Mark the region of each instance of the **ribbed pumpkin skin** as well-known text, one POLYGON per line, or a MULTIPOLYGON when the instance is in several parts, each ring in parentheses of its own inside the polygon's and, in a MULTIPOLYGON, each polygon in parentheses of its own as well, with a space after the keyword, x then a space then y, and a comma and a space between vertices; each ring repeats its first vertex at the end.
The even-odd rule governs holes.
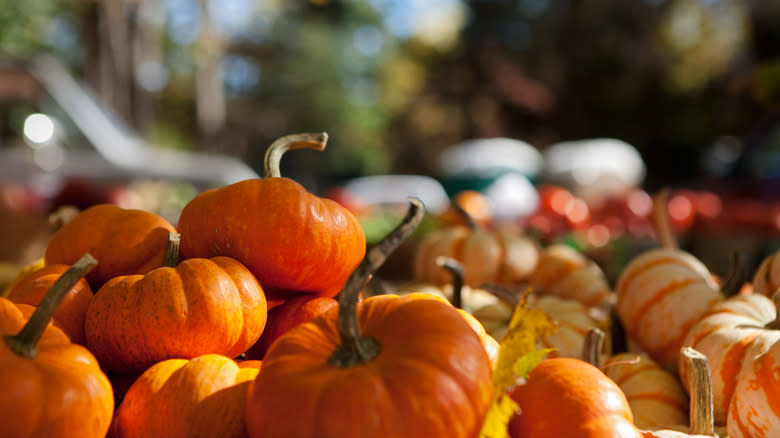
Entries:
MULTIPOLYGON (((72 343, 85 345, 85 335, 84 330, 86 312, 93 296, 93 292, 86 280, 82 278, 69 291, 54 313, 54 323, 67 334, 72 343)), ((16 303, 37 306, 54 283, 70 266, 57 263, 56 265, 47 265, 25 277, 11 289, 7 298, 16 303)))
POLYGON ((138 374, 157 362, 172 358, 192 358, 205 354, 214 353, 235 357, 253 345, 262 333, 267 317, 266 301, 262 289, 250 272, 238 262, 227 257, 217 257, 210 259, 186 259, 174 268, 168 267, 159 268, 145 275, 123 276, 112 279, 98 291, 88 309, 85 328, 87 343, 105 369, 118 374, 138 374))
POLYGON ((538 343, 541 348, 555 348, 547 357, 568 357, 581 358, 583 346, 587 332, 594 328, 607 329, 606 324, 597 321, 591 317, 588 307, 578 301, 551 296, 541 296, 529 300, 529 307, 542 309, 550 318, 558 329, 552 333, 540 338, 538 343))
POLYGON ((418 281, 442 285, 451 282, 451 276, 435 263, 439 256, 454 258, 463 265, 464 284, 474 287, 478 287, 485 283, 515 284, 524 280, 533 272, 538 260, 538 248, 534 242, 523 236, 505 232, 494 232, 484 229, 471 229, 465 226, 457 226, 431 232, 420 243, 415 253, 413 264, 414 278, 418 281))
POLYGON ((563 244, 555 244, 547 247, 541 252, 538 264, 528 280, 534 288, 535 292, 540 295, 549 295, 579 301, 588 306, 596 306, 605 302, 611 296, 611 291, 605 276, 600 267, 594 262, 575 249, 563 244))
POLYGON ((780 252, 776 252, 763 259, 759 266, 756 270, 752 279, 753 292, 761 294, 770 297, 774 295, 780 287, 780 252))
POLYGON ((304 187, 291 179, 279 177, 247 180, 200 193, 183 208, 177 227, 182 236, 180 252, 183 258, 227 256, 242 262, 256 277, 270 297, 288 297, 291 292, 298 293, 306 292, 332 297, 340 291, 348 277, 364 257, 366 246, 365 236, 357 219, 346 209, 332 200, 317 197, 306 191, 304 187))
POLYGON ((628 335, 635 340, 646 353, 669 371, 677 372, 681 347, 685 337, 690 329, 712 305, 725 299, 706 267, 698 259, 683 251, 663 248, 647 251, 630 261, 619 276, 616 287, 616 312, 628 335))
POLYGON ((242 368, 231 359, 223 356, 210 354, 197 357, 191 360, 171 359, 157 363, 142 374, 132 385, 118 409, 111 427, 110 438, 160 437, 171 438, 205 438, 212 437, 241 438, 246 437, 245 414, 246 397, 249 383, 257 376, 259 369, 251 367, 242 368))
POLYGON ((379 354, 367 363, 345 368, 327 365, 339 342, 336 309, 294 328, 277 340, 265 356, 262 371, 250 387, 246 415, 250 437, 299 438, 403 437, 408 438, 446 437, 450 438, 477 437, 492 399, 492 388, 490 363, 482 345, 474 331, 453 307, 434 299, 412 299, 390 295, 369 297, 356 306, 362 336, 374 338, 382 346, 379 354))
POLYGON ((162 265, 163 254, 169 233, 176 232, 175 228, 163 218, 153 213, 141 210, 125 209, 109 204, 100 204, 83 211, 54 234, 48 244, 45 255, 46 264, 74 264, 84 253, 90 253, 100 262, 86 277, 93 291, 97 291, 104 283, 117 275, 144 274, 162 265))
MULTIPOLYGON (((0 340, 0 407, 2 422, 0 437, 27 438, 49 437, 53 438, 68 437, 100 438, 104 437, 110 425, 114 407, 114 400, 111 385, 93 355, 84 347, 71 343, 63 332, 51 324, 45 330, 37 345, 38 357, 34 359, 23 358, 12 352, 4 341, 0 340)), ((16 304, 4 298, 0 298, 0 336, 17 335, 34 309, 26 304, 16 304)))
MULTIPOLYGON (((764 326, 775 319, 775 306, 769 298, 758 294, 734 296, 713 306, 692 328, 684 341, 683 346, 691 347, 707 356, 711 371, 715 425, 725 425, 729 406, 735 388, 738 375, 744 364, 750 362, 749 358, 761 353, 780 338, 780 331, 765 330, 764 326)), ((689 375, 686 361, 680 360, 680 375, 684 388, 688 387, 689 375)))
POLYGON ((544 360, 533 369, 524 383, 515 387, 510 395, 519 405, 519 412, 512 417, 509 424, 509 433, 512 438, 557 438, 566 437, 589 438, 629 438, 642 436, 633 424, 633 417, 625 396, 618 386, 600 370, 587 362, 578 359, 561 357, 544 360))
POLYGON ((689 424, 689 401, 683 388, 675 375, 671 374, 646 355, 637 355, 630 353, 621 353, 610 357, 603 365, 604 373, 618 385, 625 394, 632 411, 635 425, 641 429, 648 429, 677 424, 689 424))
POLYGON ((780 388, 780 343, 775 342, 765 353, 757 357, 750 363, 745 364, 738 378, 733 397, 729 407, 727 423, 728 438, 772 438, 780 436, 780 417, 778 407, 780 403, 780 392, 776 389, 780 388))

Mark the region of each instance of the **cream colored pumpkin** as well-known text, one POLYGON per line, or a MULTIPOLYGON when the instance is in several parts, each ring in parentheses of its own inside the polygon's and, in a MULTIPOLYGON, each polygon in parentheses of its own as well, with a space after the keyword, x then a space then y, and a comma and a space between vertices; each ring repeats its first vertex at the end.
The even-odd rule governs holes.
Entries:
POLYGON ((752 279, 753 291, 760 294, 770 297, 774 295, 780 287, 780 250, 763 259, 756 271, 752 279))
POLYGON ((611 291, 605 275, 598 265, 580 252, 569 246, 561 244, 554 244, 542 249, 536 268, 529 278, 529 282, 537 295, 550 295, 572 300, 577 300, 588 306, 598 306, 610 300, 611 291))

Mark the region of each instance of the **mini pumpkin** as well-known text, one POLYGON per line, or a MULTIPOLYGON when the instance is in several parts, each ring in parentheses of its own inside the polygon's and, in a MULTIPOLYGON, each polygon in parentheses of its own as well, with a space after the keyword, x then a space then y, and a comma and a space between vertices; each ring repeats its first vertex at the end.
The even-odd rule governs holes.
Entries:
POLYGON ((168 438, 186 438, 209 437, 242 438, 247 436, 245 420, 245 409, 248 386, 259 372, 260 363, 256 361, 240 364, 225 356, 209 354, 190 359, 170 359, 157 363, 145 371, 131 386, 117 410, 109 438, 161 437, 168 438))
POLYGON ((37 308, 22 304, 18 305, 4 298, 0 298, 0 332, 5 336, 0 346, 0 408, 3 418, 0 436, 17 438, 50 437, 70 437, 101 438, 105 436, 110 424, 114 406, 114 400, 111 385, 92 354, 84 347, 71 343, 66 335, 59 329, 49 324, 55 309, 71 288, 96 262, 93 257, 87 255, 73 264, 52 286, 37 308), (31 314, 28 320, 24 314, 31 314))
POLYGON ((294 180, 280 176, 279 162, 285 151, 302 148, 324 149, 328 135, 323 134, 296 134, 283 137, 274 142, 267 151, 265 157, 265 178, 247 180, 203 192, 190 201, 182 210, 177 226, 183 237, 181 251, 184 258, 225 256, 238 260, 252 272, 263 286, 270 302, 278 302, 301 293, 311 293, 331 297, 337 294, 350 274, 362 259, 366 248, 366 239, 360 224, 351 212, 332 200, 315 196, 294 180))
POLYGON ((565 244, 554 244, 544 248, 541 252, 535 269, 528 280, 537 295, 550 295, 580 302, 590 307, 604 305, 612 300, 612 293, 603 270, 593 261, 577 250, 565 244))
MULTIPOLYGON (((136 375, 157 362, 172 358, 191 358, 212 353, 235 357, 247 350, 261 336, 267 317, 266 300, 261 287, 252 274, 239 262, 228 257, 215 257, 210 259, 196 258, 184 260, 177 265, 158 268, 145 275, 133 275, 114 277, 98 291, 87 310, 85 328, 87 344, 105 369, 118 374, 136 375)), ((176 236, 175 232, 167 253, 176 253, 176 236)), ((168 259, 177 260, 169 255, 168 259)))

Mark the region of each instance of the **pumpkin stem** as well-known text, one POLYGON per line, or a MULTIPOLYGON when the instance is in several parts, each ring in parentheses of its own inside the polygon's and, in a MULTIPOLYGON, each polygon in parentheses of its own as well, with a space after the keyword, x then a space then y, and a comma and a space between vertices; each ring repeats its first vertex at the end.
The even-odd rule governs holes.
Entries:
POLYGON ((471 215, 454 199, 450 202, 455 212, 463 218, 467 225, 470 230, 475 230, 479 229, 479 225, 475 222, 471 215))
POLYGON ((480 285, 480 289, 482 289, 490 293, 506 304, 513 309, 519 305, 520 301, 516 294, 510 289, 506 287, 497 284, 489 283, 484 283, 480 285))
POLYGON ((282 137, 273 142, 266 152, 264 158, 264 175, 266 178, 273 177, 281 177, 280 166, 280 162, 282 157, 287 151, 292 150, 306 148, 321 151, 325 149, 328 137, 327 133, 323 132, 321 133, 307 133, 293 134, 282 137))
POLYGON ((595 327, 588 330, 585 337, 582 355, 583 360, 601 369, 601 353, 603 350, 605 339, 605 333, 600 329, 595 327))
POLYGON ((691 396, 690 405, 690 433, 694 435, 702 435, 714 437, 718 436, 714 430, 714 410, 712 392, 712 384, 711 373, 706 355, 690 347, 682 347, 681 353, 688 365, 692 376, 689 392, 691 396))
POLYGON ((368 362, 378 355, 381 347, 375 339, 361 335, 357 314, 357 303, 360 290, 370 277, 384 262, 388 256, 405 240, 410 236, 420 223, 425 213, 423 202, 416 198, 409 198, 410 205, 405 217, 399 225, 381 241, 367 252, 363 260, 347 280, 339 295, 339 307, 337 325, 341 342, 329 359, 329 365, 344 368, 350 367, 368 362))
POLYGON ((463 265, 455 259, 443 256, 438 256, 435 261, 437 265, 447 270, 451 274, 452 280, 453 293, 451 303, 456 308, 461 309, 463 304, 462 291, 464 283, 463 278, 464 278, 463 265))
POLYGON ((740 252, 736 251, 731 251, 729 259, 729 270, 721 288, 721 291, 727 296, 737 295, 739 291, 746 281, 745 273, 742 264, 742 256, 740 252))
POLYGON ((63 273, 55 282, 40 302, 27 322, 17 335, 4 336, 5 342, 12 351, 21 356, 32 359, 37 357, 37 344, 52 318, 54 313, 71 288, 92 269, 97 265, 97 260, 91 255, 87 253, 63 273))
POLYGON ((168 236, 165 249, 164 249, 162 265, 164 267, 177 267, 179 260, 179 253, 181 238, 181 234, 173 232, 170 232, 168 236))
POLYGON ((678 249, 679 247, 678 243, 671 229, 667 215, 667 208, 669 193, 669 188, 664 188, 653 196, 652 219, 658 238, 663 248, 672 249, 678 249))
POLYGON ((772 297, 771 297, 776 309, 778 309, 776 316, 774 320, 766 324, 764 327, 769 330, 780 330, 780 306, 780 291, 776 291, 772 297))

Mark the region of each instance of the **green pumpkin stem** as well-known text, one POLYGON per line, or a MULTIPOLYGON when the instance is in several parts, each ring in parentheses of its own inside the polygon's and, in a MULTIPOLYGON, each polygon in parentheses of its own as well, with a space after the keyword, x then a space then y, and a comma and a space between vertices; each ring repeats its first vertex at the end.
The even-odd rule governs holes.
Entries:
POLYGON ((306 148, 321 151, 325 149, 328 137, 327 133, 324 132, 320 133, 307 133, 293 134, 282 137, 273 142, 266 152, 264 158, 264 176, 267 178, 274 178, 281 177, 280 166, 280 162, 282 157, 287 151, 306 148))
POLYGON ((689 390, 690 398, 690 433, 694 435, 701 435, 715 437, 719 437, 714 429, 714 410, 712 392, 712 379, 707 357, 695 349, 688 347, 683 347, 681 353, 688 366, 691 371, 691 381, 689 390))
POLYGON ((664 188, 653 196, 652 217, 652 221, 660 243, 663 248, 670 249, 679 249, 678 243, 671 229, 667 215, 667 206, 669 194, 669 188, 664 188))
POLYGON ((162 264, 163 267, 177 267, 179 260, 179 252, 181 239, 181 235, 179 233, 171 232, 168 236, 165 249, 164 250, 162 264))
POLYGON ((453 291, 452 295, 451 304, 456 308, 461 309, 463 304, 462 291, 464 284, 464 278, 463 265, 455 259, 443 256, 436 257, 436 264, 446 270, 451 274, 453 291))
POLYGON ((27 322, 17 335, 4 336, 4 340, 11 350, 20 355, 34 360, 38 356, 36 347, 46 328, 53 317, 54 313, 71 288, 82 278, 97 265, 97 260, 91 255, 87 253, 63 273, 55 282, 43 298, 27 322))
POLYGON ((425 212, 423 203, 419 199, 409 198, 410 205, 405 217, 399 225, 380 242, 369 250, 361 263, 347 280, 339 295, 339 308, 337 325, 340 337, 340 344, 329 359, 329 365, 344 368, 350 367, 368 362, 379 354, 381 347, 375 339, 362 336, 357 316, 357 304, 360 290, 373 274, 385 261, 388 256, 405 240, 412 234, 422 220, 425 212))

